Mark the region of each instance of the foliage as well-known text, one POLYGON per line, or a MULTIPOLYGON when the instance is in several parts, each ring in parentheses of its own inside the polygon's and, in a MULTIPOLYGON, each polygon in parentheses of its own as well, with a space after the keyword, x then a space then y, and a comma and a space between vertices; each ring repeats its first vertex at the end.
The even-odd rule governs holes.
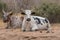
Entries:
POLYGON ((60 22, 60 6, 56 4, 50 3, 43 3, 40 7, 36 8, 35 6, 36 15, 48 18, 52 24, 53 23, 60 22))
POLYGON ((1 2, 0 3, 0 19, 2 16, 2 9, 6 9, 6 4, 1 2))

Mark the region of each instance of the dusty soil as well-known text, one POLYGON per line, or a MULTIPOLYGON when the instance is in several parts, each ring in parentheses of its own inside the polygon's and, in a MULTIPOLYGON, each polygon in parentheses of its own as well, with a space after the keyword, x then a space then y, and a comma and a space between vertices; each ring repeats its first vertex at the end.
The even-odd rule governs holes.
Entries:
POLYGON ((51 25, 52 31, 55 33, 46 33, 45 31, 41 33, 39 32, 41 31, 31 32, 23 32, 19 29, 5 29, 6 25, 6 24, 1 21, 3 20, 0 20, 0 40, 60 40, 60 24, 53 24, 51 25))

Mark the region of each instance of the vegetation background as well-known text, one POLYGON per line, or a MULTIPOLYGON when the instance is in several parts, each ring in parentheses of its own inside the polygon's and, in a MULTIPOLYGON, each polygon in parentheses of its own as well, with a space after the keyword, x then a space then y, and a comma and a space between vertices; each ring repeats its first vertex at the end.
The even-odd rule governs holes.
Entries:
POLYGON ((49 19, 51 23, 60 23, 60 0, 0 0, 0 18, 2 18, 2 9, 6 10, 4 11, 8 11, 12 10, 16 13, 20 12, 22 8, 25 9, 32 9, 37 13, 34 15, 45 17, 49 19))

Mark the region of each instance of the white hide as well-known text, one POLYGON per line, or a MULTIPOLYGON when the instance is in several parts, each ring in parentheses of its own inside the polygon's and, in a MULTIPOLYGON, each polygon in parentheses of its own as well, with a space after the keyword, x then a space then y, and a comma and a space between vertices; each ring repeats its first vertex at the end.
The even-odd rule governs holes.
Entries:
POLYGON ((24 16, 24 19, 22 24, 22 30, 25 30, 26 29, 26 25, 25 24, 26 24, 26 19, 30 18, 31 19, 31 21, 28 21, 31 24, 29 28, 31 28, 31 30, 33 30, 33 31, 37 29, 39 30, 39 29, 42 29, 43 30, 43 29, 47 29, 47 31, 49 31, 50 32, 51 30, 50 24, 49 21, 47 19, 48 23, 46 23, 46 21, 44 21, 47 18, 39 17, 39 16, 33 16, 31 15, 32 12, 31 12, 31 10, 25 10, 25 13, 26 15, 24 16), (34 18, 38 18, 41 22, 40 24, 37 24, 37 22, 36 22, 37 20, 34 20, 34 18), (44 22, 43 21, 44 21, 44 22), (42 24, 41 24, 42 23, 42 24))
POLYGON ((47 23, 43 20, 47 19, 45 18, 38 16, 31 16, 34 18, 39 18, 42 24, 41 26, 41 24, 37 24, 38 28, 40 29, 50 29, 51 28, 50 25, 49 21, 47 20, 49 22, 47 23), (43 21, 44 21, 44 22, 43 23, 43 21), (47 27, 48 25, 48 28, 47 27))

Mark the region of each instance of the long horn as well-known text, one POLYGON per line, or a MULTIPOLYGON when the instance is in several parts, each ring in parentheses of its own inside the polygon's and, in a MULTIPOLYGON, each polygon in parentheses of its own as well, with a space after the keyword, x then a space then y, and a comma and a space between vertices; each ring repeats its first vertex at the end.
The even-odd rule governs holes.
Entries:
POLYGON ((14 12, 12 11, 8 12, 10 13, 14 12))
POLYGON ((35 7, 32 7, 31 11, 35 11, 35 7))
POLYGON ((12 14, 13 12, 14 11, 10 11, 9 13, 8 11, 8 15, 12 14))
POLYGON ((6 12, 2 9, 3 14, 6 14, 6 12))

